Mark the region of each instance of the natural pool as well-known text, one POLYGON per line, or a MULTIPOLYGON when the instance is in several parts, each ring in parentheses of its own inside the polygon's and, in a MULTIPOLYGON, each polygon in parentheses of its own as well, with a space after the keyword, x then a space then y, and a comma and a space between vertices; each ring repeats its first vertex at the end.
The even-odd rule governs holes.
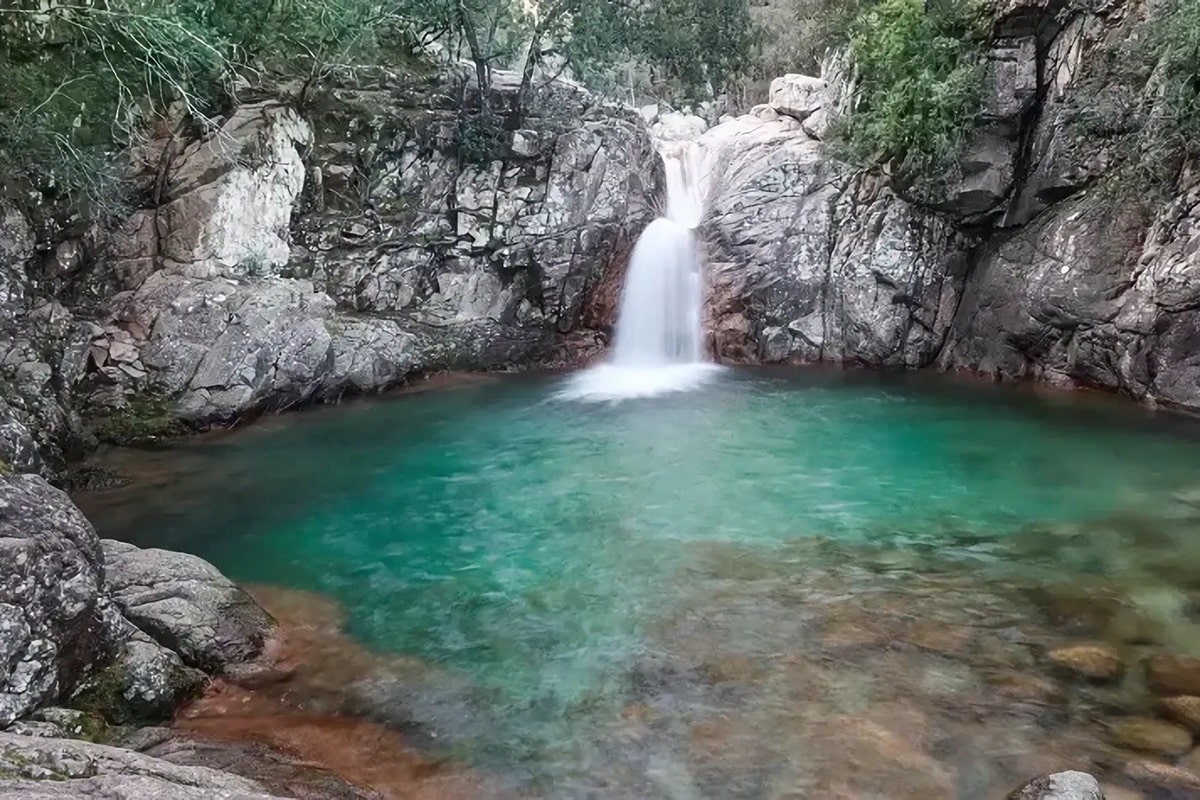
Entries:
POLYGON ((1200 592, 1200 425, 1081 395, 1049 395, 908 377, 817 371, 728 370, 697 391, 612 404, 556 400, 561 377, 513 377, 297 415, 160 451, 113 453, 112 462, 137 478, 130 487, 79 498, 103 536, 198 553, 236 580, 321 592, 345 606, 349 633, 368 649, 411 657, 407 671, 346 685, 347 707, 404 728, 433 751, 478 766, 520 796, 629 798, 998 797, 1040 768, 1093 768, 1119 781, 1127 751, 1112 746, 1108 725, 1122 715, 1156 713, 1135 666, 1152 650, 1200 654, 1200 631, 1193 614, 1200 592), (1046 664, 1047 649, 1093 639, 1112 643, 1128 666, 1125 680, 1094 686, 1065 679, 1046 664))

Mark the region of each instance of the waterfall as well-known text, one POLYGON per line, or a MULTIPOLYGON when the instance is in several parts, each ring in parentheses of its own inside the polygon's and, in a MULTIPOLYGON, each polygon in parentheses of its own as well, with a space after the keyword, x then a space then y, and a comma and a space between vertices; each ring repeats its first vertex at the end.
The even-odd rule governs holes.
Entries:
POLYGON ((577 399, 616 399, 647 396, 694 388, 717 368, 703 358, 703 282, 697 232, 703 213, 703 190, 701 152, 696 143, 664 143, 661 153, 665 167, 666 193, 662 216, 651 222, 638 239, 629 262, 616 327, 616 338, 610 362, 579 374, 560 395, 577 399))

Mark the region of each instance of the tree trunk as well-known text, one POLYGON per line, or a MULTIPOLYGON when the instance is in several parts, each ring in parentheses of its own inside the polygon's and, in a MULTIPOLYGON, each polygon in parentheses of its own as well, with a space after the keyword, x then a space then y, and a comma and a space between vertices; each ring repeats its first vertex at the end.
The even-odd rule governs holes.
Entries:
POLYGON ((527 52, 520 85, 509 114, 507 118, 505 127, 509 130, 516 130, 522 127, 527 103, 530 93, 534 73, 541 57, 541 30, 536 28, 531 35, 531 39, 527 52))
POLYGON ((477 78, 481 113, 488 114, 490 107, 488 95, 490 89, 490 73, 487 57, 483 54, 479 41, 478 36, 465 4, 465 0, 458 0, 457 7, 457 14, 459 26, 468 43, 477 78))

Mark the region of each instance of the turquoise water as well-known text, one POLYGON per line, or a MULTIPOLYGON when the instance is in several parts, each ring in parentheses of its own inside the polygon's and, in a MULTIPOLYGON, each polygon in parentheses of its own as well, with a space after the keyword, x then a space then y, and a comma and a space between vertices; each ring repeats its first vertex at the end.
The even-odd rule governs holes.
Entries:
MULTIPOLYGON (((1180 563, 1200 554, 1191 508, 1200 491, 1200 440, 1196 424, 1079 396, 1035 397, 1027 392, 853 373, 730 371, 696 392, 611 405, 553 400, 559 378, 511 378, 303 414, 164 452, 119 456, 150 477, 127 489, 80 498, 102 535, 201 554, 236 580, 318 590, 346 605, 352 635, 376 649, 413 655, 470 680, 467 720, 441 732, 455 753, 562 796, 580 795, 624 759, 605 727, 643 690, 645 661, 681 663, 685 672, 716 652, 769 660, 782 652, 815 652, 823 646, 812 610, 906 587, 905 580, 958 575, 946 605, 967 614, 1009 586, 1016 615, 1029 589, 1097 575, 1141 591, 1187 592, 1200 585, 1180 563)), ((687 699, 675 722, 719 702, 736 711, 742 702, 697 695, 683 677, 669 692, 687 699)), ((701 779, 691 766, 693 796, 742 796, 728 775, 701 779)), ((679 732, 664 723, 655 740, 678 758, 679 732)))

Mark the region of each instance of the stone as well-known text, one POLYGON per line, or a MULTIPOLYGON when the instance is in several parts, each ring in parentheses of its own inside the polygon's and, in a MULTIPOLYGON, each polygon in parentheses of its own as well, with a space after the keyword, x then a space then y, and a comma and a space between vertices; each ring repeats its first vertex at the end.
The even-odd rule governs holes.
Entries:
POLYGON ((704 133, 709 127, 706 120, 696 115, 679 112, 670 112, 661 115, 651 127, 651 133, 658 139, 664 141, 688 141, 696 139, 704 133))
POLYGON ((184 665, 178 654, 163 647, 139 630, 132 630, 118 653, 115 666, 120 676, 120 701, 108 709, 112 721, 120 723, 170 720, 181 703, 199 694, 209 679, 203 672, 184 665))
POLYGON ((1117 744, 1128 749, 1160 755, 1178 756, 1192 750, 1192 735, 1187 729, 1166 721, 1150 718, 1131 717, 1113 721, 1109 725, 1110 738, 1117 744))
POLYGON ((137 347, 130 343, 126 343, 114 340, 110 344, 108 348, 108 357, 114 361, 131 364, 139 359, 137 347))
POLYGON ((1150 656, 1144 660, 1147 686, 1158 695, 1200 695, 1200 658, 1159 653, 1150 656))
POLYGON ((267 794, 259 784, 231 774, 204 767, 182 766, 128 750, 76 740, 22 736, 0 732, 0 798, 18 800, 50 800, 54 798, 150 798, 165 800, 269 800, 276 796, 267 794))
POLYGON ((512 149, 514 154, 521 157, 530 158, 534 158, 541 154, 541 141, 537 132, 532 130, 518 130, 513 132, 512 139, 512 149))
POLYGON ((1166 715, 1194 732, 1200 732, 1200 697, 1194 696, 1175 696, 1171 697, 1164 697, 1160 701, 1166 715))
POLYGON ((258 659, 274 629, 274 621, 249 597, 211 565, 195 556, 158 549, 143 549, 111 540, 103 540, 103 549, 108 568, 108 584, 111 596, 125 617, 160 645, 179 654, 185 664, 214 674, 242 668, 258 659))
POLYGON ((1034 778, 1023 786, 1007 795, 1007 800, 1106 800, 1096 779, 1090 774, 1078 771, 1065 771, 1034 778))
POLYGON ((1117 680, 1124 673, 1124 662, 1115 648, 1103 643, 1082 644, 1060 647, 1049 651, 1046 656, 1050 662, 1063 671, 1092 681, 1105 682, 1117 680))
POLYGON ((1126 763, 1122 769, 1123 773, 1139 787, 1150 791, 1152 796, 1158 796, 1157 792, 1163 792, 1169 797, 1193 797, 1200 796, 1200 775, 1181 766, 1175 766, 1147 760, 1135 760, 1126 763))
POLYGON ((175 265, 171 268, 195 278, 240 277, 265 274, 287 263, 291 255, 287 237, 293 209, 303 187, 306 170, 301 150, 312 143, 312 129, 291 108, 270 102, 244 105, 234 111, 217 130, 186 147, 173 162, 168 178, 166 203, 158 210, 161 256, 175 265))
POLYGON ((821 109, 825 102, 826 83, 824 79, 797 74, 788 74, 772 80, 769 90, 769 103, 776 111, 802 122, 821 109))
POLYGON ((104 575, 103 555, 93 528, 66 495, 33 474, 0 478, 0 627, 0 727, 71 690, 96 660, 102 660, 112 648, 100 612, 104 575))

